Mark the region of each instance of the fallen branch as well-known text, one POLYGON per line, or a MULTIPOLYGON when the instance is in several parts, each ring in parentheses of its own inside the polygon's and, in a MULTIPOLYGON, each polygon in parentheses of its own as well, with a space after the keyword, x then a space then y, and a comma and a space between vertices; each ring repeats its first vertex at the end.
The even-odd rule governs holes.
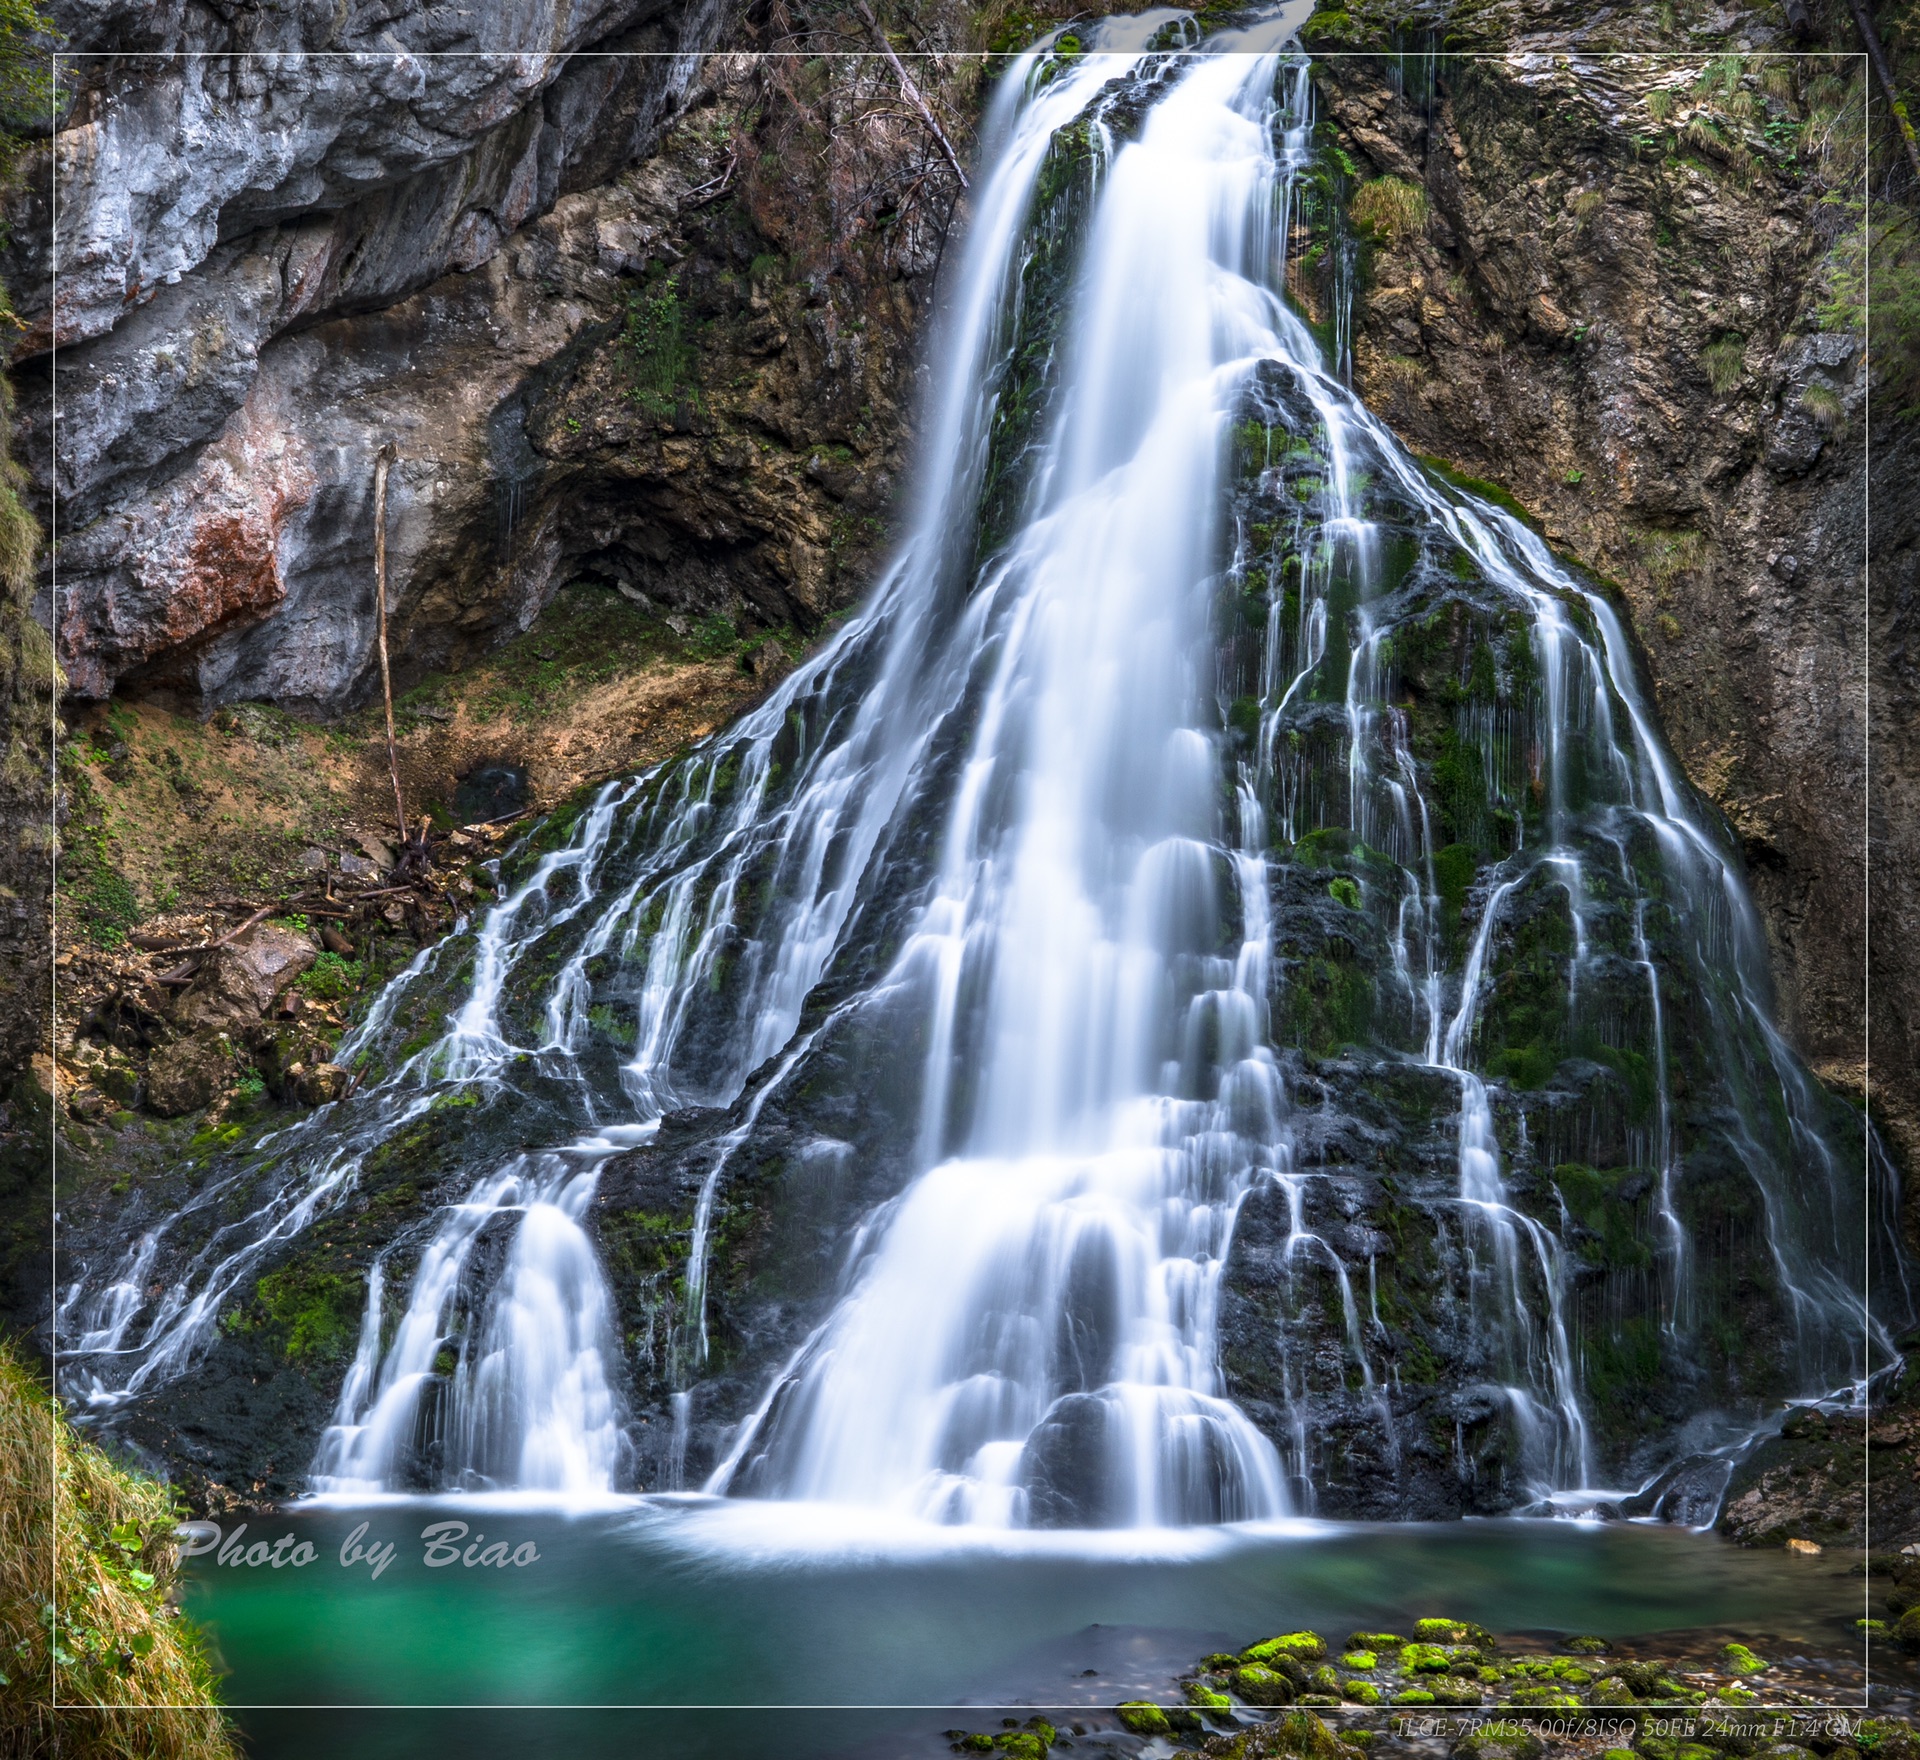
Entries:
POLYGON ((854 9, 895 72, 903 95, 915 110, 940 147, 963 190, 969 188, 969 181, 959 158, 948 137, 881 28, 866 0, 854 0, 854 9))

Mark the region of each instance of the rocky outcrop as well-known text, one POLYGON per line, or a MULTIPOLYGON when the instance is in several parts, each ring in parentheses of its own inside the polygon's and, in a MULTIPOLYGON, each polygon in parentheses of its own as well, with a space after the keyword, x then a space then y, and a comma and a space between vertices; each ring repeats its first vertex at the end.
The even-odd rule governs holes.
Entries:
MULTIPOLYGON (((857 586, 900 465, 913 346, 950 199, 934 172, 905 200, 879 182, 827 226, 807 189, 761 156, 793 122, 757 62, 700 59, 730 15, 704 2, 646 16, 634 5, 488 22, 487 35, 543 52, 467 58, 439 14, 404 14, 373 37, 283 18, 271 44, 230 32, 202 45, 185 23, 138 41, 96 19, 78 45, 126 50, 93 70, 34 173, 60 186, 60 249, 49 255, 37 210, 18 218, 12 275, 23 282, 58 268, 59 303, 29 304, 18 350, 28 454, 44 494, 57 497, 62 540, 57 639, 76 696, 158 691, 203 708, 252 697, 311 712, 337 708, 372 687, 372 454, 387 440, 400 449, 389 498, 391 633, 401 680, 467 660, 530 623, 552 592, 579 569, 617 583, 682 626, 716 615, 751 629, 812 628, 857 586), (48 453, 49 342, 60 344, 61 443, 48 453), (204 47, 202 58, 163 68, 134 49, 204 47), (584 48, 673 52, 632 60, 576 54, 584 48), (674 114, 683 116, 656 157, 641 162, 674 114)), ((915 125, 870 121, 861 134, 868 175, 914 156, 915 125)), ((874 109, 876 67, 836 76, 854 110, 874 109)))
POLYGON ((1848 247, 1844 211, 1828 199, 1842 170, 1821 158, 1809 123, 1834 116, 1854 66, 1743 59, 1740 52, 1785 46, 1772 15, 1738 13, 1700 22, 1692 58, 1601 58, 1601 50, 1657 46, 1663 26, 1628 9, 1577 21, 1528 4, 1476 12, 1463 40, 1509 51, 1448 62, 1427 87, 1368 57, 1326 57, 1315 71, 1335 133, 1362 181, 1391 179, 1419 197, 1366 237, 1355 346, 1356 383, 1414 448, 1510 490, 1555 545, 1613 583, 1632 619, 1668 739, 1692 779, 1735 828, 1773 946, 1782 1024, 1824 1077, 1860 1098, 1870 1018, 1876 1105, 1910 1166, 1920 1147, 1913 951, 1920 925, 1920 816, 1901 812, 1920 770, 1909 646, 1919 514, 1912 424, 1880 415, 1869 447, 1867 370, 1860 335, 1834 325, 1833 289, 1848 247), (1873 802, 1871 916, 1862 854, 1873 802))
MULTIPOLYGON (((60 22, 79 61, 61 128, 33 159, 4 265, 26 326, 15 346, 27 457, 45 495, 57 497, 63 552, 59 637, 74 691, 96 696, 153 659, 242 630, 273 611, 300 665, 212 660, 207 682, 236 694, 330 699, 352 684, 364 664, 364 641, 313 642, 332 585, 356 637, 369 611, 365 578, 341 561, 367 555, 371 449, 424 415, 426 385, 403 370, 408 343, 430 362, 446 329, 363 326, 357 334, 395 347, 349 350, 362 371, 340 374, 340 323, 406 299, 448 273, 476 270, 566 194, 601 182, 650 146, 728 17, 713 0, 662 8, 631 0, 573 9, 536 3, 502 12, 400 7, 366 19, 318 5, 240 14, 232 23, 198 9, 63 8, 60 22), (62 423, 56 456, 49 421, 51 349, 58 346, 62 423), (580 54, 587 49, 646 51, 633 59, 580 54), (398 377, 398 409, 374 389, 398 377)), ((446 360, 441 398, 459 404, 468 360, 446 360)), ((463 395, 487 404, 484 380, 463 395)))

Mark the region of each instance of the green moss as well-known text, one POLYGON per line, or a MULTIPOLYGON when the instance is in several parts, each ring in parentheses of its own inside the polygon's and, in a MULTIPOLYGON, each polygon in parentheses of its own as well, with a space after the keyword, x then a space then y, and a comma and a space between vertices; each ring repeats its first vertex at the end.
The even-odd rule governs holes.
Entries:
POLYGON ((1403 1636, 1386 1632, 1356 1632, 1349 1637, 1348 1644, 1350 1649, 1364 1651, 1397 1650, 1403 1647, 1407 1641, 1403 1636))
POLYGON ((1288 991, 1295 1042, 1317 1058, 1335 1056, 1342 1047, 1364 1043, 1372 1016, 1375 990, 1370 974, 1356 962, 1327 955, 1315 955, 1301 962, 1291 975, 1288 991))
POLYGON ((1290 1658, 1300 1662, 1319 1661, 1327 1655, 1327 1645, 1318 1634, 1304 1630, 1285 1634, 1266 1640, 1241 1652, 1247 1663, 1268 1664, 1280 1658, 1290 1658))
POLYGON ((263 1320, 283 1335, 283 1349, 289 1361, 298 1363, 334 1361, 348 1353, 355 1340, 364 1306, 364 1280, 359 1274, 344 1274, 298 1264, 261 1278, 255 1286, 254 1303, 263 1320))
POLYGON ((1491 503, 1537 531, 1540 523, 1511 493, 1499 484, 1461 472, 1443 460, 1430 455, 1416 455, 1420 463, 1443 482, 1472 496, 1491 503))
POLYGON ((1443 1673, 1450 1667, 1454 1659, 1453 1652, 1448 1647, 1431 1643, 1415 1642, 1404 1646, 1399 1659, 1403 1667, 1415 1673, 1443 1673))
POLYGON ((1745 1645, 1735 1642, 1724 1646, 1721 1655, 1727 1671, 1737 1677, 1746 1677, 1765 1671, 1770 1665, 1759 1657, 1745 1645))
POLYGON ((118 866, 118 857, 102 803, 82 762, 76 762, 71 743, 60 758, 60 779, 67 795, 68 809, 60 836, 60 884, 65 909, 76 914, 88 937, 97 947, 118 948, 145 915, 133 886, 118 866))
POLYGON ((1350 1649, 1339 1658, 1341 1665, 1351 1670, 1372 1670, 1377 1666, 1378 1658, 1374 1651, 1363 1649, 1350 1649))
POLYGON ((1286 1675, 1260 1664, 1250 1664, 1234 1671, 1230 1679, 1233 1692, 1248 1704, 1270 1707, 1291 1704, 1295 1696, 1294 1686, 1286 1675))
POLYGON ((1380 1688, 1372 1682, 1363 1680, 1347 1680, 1343 1685, 1343 1695, 1349 1702, 1365 1705, 1376 1705, 1381 1702, 1382 1696, 1380 1688))
POLYGON ((304 995, 321 1000, 343 999, 357 993, 365 980, 365 968, 361 962, 348 959, 331 951, 322 951, 316 956, 312 965, 295 980, 296 986, 304 995))
POLYGON ((1293 845, 1292 860, 1304 866, 1323 867, 1348 854, 1352 845, 1351 833, 1342 827, 1327 827, 1305 834, 1293 845))
POLYGON ((1577 1696, 1557 1686, 1541 1683, 1514 1688, 1507 1696, 1508 1702, 1516 1706, 1549 1709, 1569 1709, 1579 1707, 1582 1702, 1577 1696))
POLYGON ((1171 1727, 1163 1709, 1147 1700, 1123 1702, 1115 1708, 1116 1714, 1123 1726, 1132 1734, 1143 1736, 1169 1735, 1171 1727))
POLYGON ((1329 882, 1328 893, 1335 901, 1356 912, 1362 908, 1362 896, 1358 883, 1350 877, 1340 876, 1329 882))
POLYGON ((1393 1695, 1390 1702, 1396 1705, 1433 1705, 1436 1701, 1434 1693, 1424 1689, 1406 1689, 1393 1695))

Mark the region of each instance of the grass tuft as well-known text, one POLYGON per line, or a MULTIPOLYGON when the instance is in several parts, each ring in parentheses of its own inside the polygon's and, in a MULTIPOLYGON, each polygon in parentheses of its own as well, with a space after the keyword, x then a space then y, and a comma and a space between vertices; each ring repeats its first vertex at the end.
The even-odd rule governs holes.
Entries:
POLYGON ((1408 180, 1387 176, 1362 184, 1352 197, 1349 212, 1354 223, 1373 235, 1397 241, 1418 231, 1426 222, 1430 209, 1425 187, 1408 180))
POLYGON ((1737 333, 1727 333, 1705 347, 1700 358, 1713 391, 1720 396, 1730 392, 1740 381, 1744 372, 1746 347, 1745 339, 1737 333))

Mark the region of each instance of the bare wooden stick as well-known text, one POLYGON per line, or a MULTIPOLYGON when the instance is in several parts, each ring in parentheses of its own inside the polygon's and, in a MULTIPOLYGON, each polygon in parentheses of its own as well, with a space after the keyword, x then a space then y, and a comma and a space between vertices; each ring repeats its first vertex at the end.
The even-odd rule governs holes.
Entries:
POLYGON ((381 447, 376 455, 374 533, 377 616, 377 643, 384 702, 387 749, 395 797, 397 826, 402 845, 407 841, 408 828, 398 767, 387 635, 386 553, 386 497, 389 468, 397 455, 397 448, 390 442, 381 447))
POLYGON ((1894 82, 1893 75, 1871 15, 1862 0, 1850 0, 1851 12, 1893 116, 1908 158, 1916 176, 1920 178, 1920 144, 1907 106, 1894 82))
POLYGON ((896 74, 903 95, 914 108, 939 145, 955 174, 962 189, 969 188, 969 182, 955 149, 903 63, 897 55, 865 0, 854 0, 855 11, 896 74))

